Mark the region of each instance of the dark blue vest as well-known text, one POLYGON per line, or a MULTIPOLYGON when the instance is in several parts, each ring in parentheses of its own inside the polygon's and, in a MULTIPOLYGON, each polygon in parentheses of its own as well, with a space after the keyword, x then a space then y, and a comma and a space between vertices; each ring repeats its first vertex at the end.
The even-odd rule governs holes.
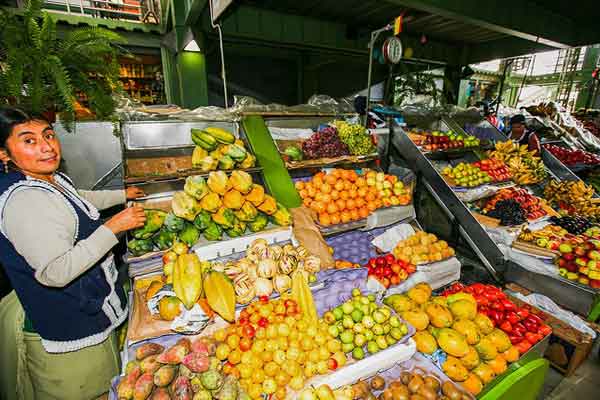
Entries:
MULTIPOLYGON (((115 327, 125 320, 127 313, 127 303, 122 288, 115 288, 117 274, 113 259, 112 253, 108 253, 92 267, 66 286, 61 288, 48 287, 35 280, 35 271, 15 249, 2 231, 0 237, 0 261, 25 311, 35 330, 41 337, 45 349, 50 352, 68 352, 97 344, 105 340, 115 327)), ((71 182, 65 175, 58 175, 57 179, 66 193, 61 192, 46 182, 27 178, 17 171, 6 174, 0 173, 0 228, 2 224, 2 214, 7 200, 15 190, 46 190, 60 196, 79 220, 75 244, 91 235, 102 223, 94 206, 81 198, 73 187, 71 182)), ((44 246, 44 237, 39 237, 39 246, 44 246)))

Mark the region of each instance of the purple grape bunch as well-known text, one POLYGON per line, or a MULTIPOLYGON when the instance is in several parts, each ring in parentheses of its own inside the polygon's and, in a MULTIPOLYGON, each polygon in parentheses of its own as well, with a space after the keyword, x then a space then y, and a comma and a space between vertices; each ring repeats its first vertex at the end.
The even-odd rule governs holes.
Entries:
POLYGON ((308 139, 302 143, 302 150, 306 159, 329 158, 342 156, 351 154, 349 152, 348 146, 340 140, 337 131, 335 127, 328 127, 316 132, 308 139))

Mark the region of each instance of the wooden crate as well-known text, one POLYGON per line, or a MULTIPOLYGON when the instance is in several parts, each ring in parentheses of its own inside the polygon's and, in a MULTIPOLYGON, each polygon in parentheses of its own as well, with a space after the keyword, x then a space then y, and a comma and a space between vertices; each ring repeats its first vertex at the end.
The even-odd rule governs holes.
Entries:
MULTIPOLYGON (((552 366, 566 376, 571 376, 575 371, 588 357, 592 348, 594 342, 591 336, 576 329, 547 313, 542 311, 538 314, 553 330, 544 357, 549 360, 552 366)), ((514 283, 506 285, 507 289, 526 295, 530 294, 530 291, 514 283)), ((510 297, 518 306, 526 304, 516 298, 510 297)), ((596 324, 588 323, 590 327, 598 332, 599 328, 596 324)))

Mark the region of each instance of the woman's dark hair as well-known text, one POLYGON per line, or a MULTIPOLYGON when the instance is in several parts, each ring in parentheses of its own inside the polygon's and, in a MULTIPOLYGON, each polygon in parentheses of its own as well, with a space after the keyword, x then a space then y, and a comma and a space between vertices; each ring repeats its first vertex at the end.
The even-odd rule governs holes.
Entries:
POLYGON ((15 126, 35 120, 46 121, 45 117, 37 115, 31 115, 26 113, 20 109, 11 107, 4 107, 0 106, 0 148, 6 148, 6 142, 15 126))

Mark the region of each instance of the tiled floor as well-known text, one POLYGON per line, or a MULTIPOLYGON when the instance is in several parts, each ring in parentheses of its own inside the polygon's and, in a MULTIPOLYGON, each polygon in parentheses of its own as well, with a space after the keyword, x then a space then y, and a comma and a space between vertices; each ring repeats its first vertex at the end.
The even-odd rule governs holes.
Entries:
POLYGON ((575 400, 600 399, 600 366, 599 349, 600 341, 597 340, 595 345, 589 357, 575 372, 571 377, 565 378, 558 372, 551 367, 547 375, 543 391, 540 395, 539 400, 575 400))

